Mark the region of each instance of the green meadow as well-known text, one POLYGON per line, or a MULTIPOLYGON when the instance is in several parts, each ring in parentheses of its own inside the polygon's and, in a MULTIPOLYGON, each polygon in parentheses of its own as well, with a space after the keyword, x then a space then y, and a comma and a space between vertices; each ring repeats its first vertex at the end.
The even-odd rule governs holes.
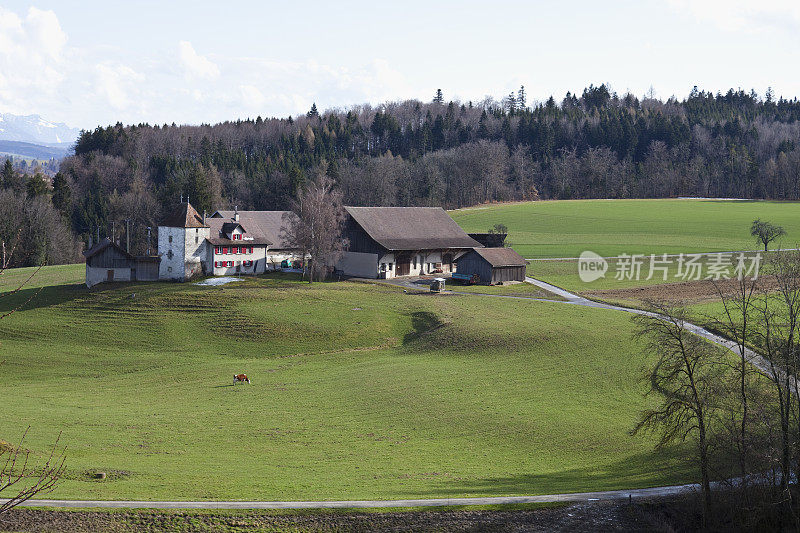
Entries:
POLYGON ((752 220, 760 218, 782 226, 788 231, 782 242, 784 247, 795 247, 800 241, 800 204, 788 202, 675 199, 636 199, 632 200, 580 200, 528 202, 488 205, 451 211, 451 215, 467 232, 486 232, 496 224, 505 224, 509 231, 508 241, 524 258, 552 258, 577 257, 586 249, 603 256, 614 256, 622 254, 650 254, 755 250, 760 248, 748 233, 752 220))
MULTIPOLYGON (((355 499, 539 494, 655 486, 696 480, 686 447, 654 451, 655 437, 629 435, 640 411, 647 406, 640 370, 648 361, 633 338, 628 314, 548 302, 469 295, 406 294, 400 288, 368 283, 302 283, 290 277, 251 278, 219 288, 173 283, 113 284, 89 290, 82 285, 82 265, 44 268, 35 278, 40 286, 0 297, 0 310, 5 312, 39 291, 27 307, 0 320, 0 438, 14 446, 29 425, 25 446, 39 461, 58 436, 66 448, 68 475, 51 497, 86 499, 211 499, 256 500, 355 499), (253 384, 232 386, 232 374, 246 372, 253 384), (106 472, 106 480, 95 479, 96 472, 106 472)), ((7 291, 29 271, 7 271, 0 280, 0 291, 7 291)))

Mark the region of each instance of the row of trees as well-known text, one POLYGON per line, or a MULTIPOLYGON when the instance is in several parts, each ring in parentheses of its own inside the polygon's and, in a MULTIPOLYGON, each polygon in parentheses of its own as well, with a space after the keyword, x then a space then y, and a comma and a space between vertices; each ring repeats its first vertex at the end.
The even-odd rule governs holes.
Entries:
POLYGON ((657 356, 657 362, 647 373, 651 390, 659 399, 658 406, 644 413, 636 430, 655 430, 661 435, 661 445, 689 439, 694 442, 701 485, 703 516, 709 529, 733 527, 745 530, 795 530, 800 528, 800 499, 795 488, 800 466, 800 354, 800 251, 776 252, 758 279, 744 277, 716 285, 723 304, 720 315, 706 318, 712 328, 729 339, 732 352, 713 345, 697 334, 704 334, 690 323, 691 316, 686 308, 663 303, 651 303, 651 313, 635 317, 639 335, 645 339, 647 352, 657 356), (723 480, 718 486, 718 498, 713 497, 712 480, 723 480))

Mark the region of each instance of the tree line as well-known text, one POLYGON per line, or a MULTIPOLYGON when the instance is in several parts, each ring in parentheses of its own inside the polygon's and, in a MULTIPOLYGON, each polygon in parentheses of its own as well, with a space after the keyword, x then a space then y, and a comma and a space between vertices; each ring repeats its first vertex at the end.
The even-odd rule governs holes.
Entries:
POLYGON ((414 100, 319 111, 315 104, 307 114, 296 117, 230 121, 213 125, 115 125, 82 132, 72 155, 64 160, 48 191, 74 234, 87 245, 96 235, 120 237, 118 229, 130 222, 134 252, 145 250, 147 232, 183 193, 201 211, 229 207, 272 210, 288 208, 308 181, 322 169, 342 193, 345 205, 434 205, 450 208, 508 200, 698 196, 800 199, 800 102, 740 90, 714 94, 694 89, 684 100, 618 95, 602 85, 586 87, 580 95, 568 93, 563 99, 529 103, 523 87, 498 101, 488 98, 480 102, 448 102, 440 89, 429 103, 414 100))

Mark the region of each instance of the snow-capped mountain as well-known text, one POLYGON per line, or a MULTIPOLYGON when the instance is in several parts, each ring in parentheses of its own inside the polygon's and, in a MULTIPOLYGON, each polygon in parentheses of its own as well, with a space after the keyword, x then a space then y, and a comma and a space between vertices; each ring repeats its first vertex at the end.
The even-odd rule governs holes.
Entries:
POLYGON ((74 143, 80 132, 77 128, 69 128, 66 124, 49 122, 38 115, 29 115, 21 116, 3 112, 0 116, 0 140, 24 142, 43 145, 68 144, 74 143))

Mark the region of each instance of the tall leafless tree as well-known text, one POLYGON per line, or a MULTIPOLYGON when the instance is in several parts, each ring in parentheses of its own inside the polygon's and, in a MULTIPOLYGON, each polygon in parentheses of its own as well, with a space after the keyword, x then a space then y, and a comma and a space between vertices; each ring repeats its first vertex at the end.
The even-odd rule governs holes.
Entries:
POLYGON ((310 269, 307 270, 310 282, 324 277, 340 257, 346 243, 342 233, 343 224, 345 219, 345 211, 342 204, 342 193, 334 187, 334 182, 320 169, 315 179, 301 190, 292 207, 298 217, 288 217, 284 236, 291 247, 299 249, 311 256, 310 269))
POLYGON ((710 469, 710 456, 709 445, 711 433, 719 407, 716 389, 725 368, 720 362, 720 350, 705 340, 690 332, 686 308, 658 302, 649 302, 650 314, 636 315, 633 319, 637 327, 636 336, 644 340, 646 353, 657 356, 656 362, 648 372, 650 392, 658 395, 661 401, 658 407, 644 411, 633 433, 644 430, 653 431, 660 434, 659 446, 693 437, 695 441, 700 472, 704 516, 708 517, 711 504, 710 469))

